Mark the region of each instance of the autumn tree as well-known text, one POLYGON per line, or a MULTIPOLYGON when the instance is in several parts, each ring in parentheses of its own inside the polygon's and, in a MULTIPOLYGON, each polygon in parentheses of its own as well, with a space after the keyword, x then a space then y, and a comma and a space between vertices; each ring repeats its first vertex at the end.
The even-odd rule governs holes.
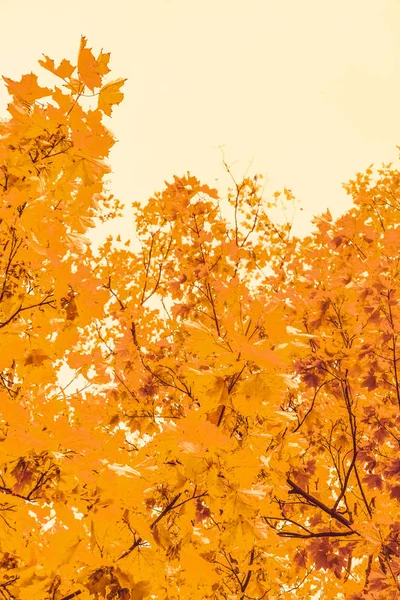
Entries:
MULTIPOLYGON (((40 87, 35 74, 26 75, 18 82, 4 78, 13 101, 7 106, 11 117, 1 124, 0 307, 0 520, 0 595, 7 600, 133 599, 310 599, 319 593, 323 599, 382 600, 399 598, 399 503, 398 465, 400 393, 398 375, 398 223, 400 174, 387 165, 373 181, 371 169, 346 186, 355 206, 335 222, 328 212, 315 220, 316 230, 303 240, 292 237, 290 224, 276 225, 268 214, 279 198, 278 192, 270 203, 263 198, 260 176, 233 182, 226 212, 217 192, 188 174, 174 179, 144 205, 134 203, 133 248, 109 237, 96 254, 84 234, 97 222, 121 214, 122 205, 106 191, 107 157, 115 140, 102 121, 121 100, 123 79, 107 82, 109 54, 94 55, 82 37, 76 66, 64 59, 57 68, 50 57, 38 62, 61 83, 53 88, 40 87), (73 381, 63 381, 67 365, 73 373, 73 381)), ((282 202, 292 204, 294 196, 285 188, 282 202)))

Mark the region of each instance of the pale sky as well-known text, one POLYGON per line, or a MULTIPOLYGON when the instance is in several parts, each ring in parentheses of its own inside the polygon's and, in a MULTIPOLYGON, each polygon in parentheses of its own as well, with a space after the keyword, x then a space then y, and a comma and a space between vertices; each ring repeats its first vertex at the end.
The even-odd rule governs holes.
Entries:
MULTIPOLYGON (((252 163, 248 174, 263 173, 266 178, 265 198, 286 186, 291 189, 305 210, 296 214, 295 234, 309 232, 311 216, 329 209, 335 217, 350 207, 350 201, 340 185, 372 163, 392 162, 399 167, 396 144, 400 144, 400 2, 396 0, 169 0, 19 0, 0 0, 2 31, 0 38, 1 74, 16 79, 28 72, 43 73, 42 84, 57 82, 35 62, 45 53, 58 63, 63 58, 76 60, 81 35, 85 35, 96 56, 100 49, 111 53, 109 78, 127 77, 124 100, 106 123, 119 140, 111 153, 112 191, 129 207, 132 201, 144 201, 175 175, 182 175, 188 170, 203 182, 225 191, 229 180, 223 169, 219 146, 224 146, 225 156, 238 180, 252 163)), ((6 116, 7 95, 5 86, 0 86, 0 115, 6 116)), ((132 235, 128 218, 111 229, 122 228, 124 237, 132 235)))

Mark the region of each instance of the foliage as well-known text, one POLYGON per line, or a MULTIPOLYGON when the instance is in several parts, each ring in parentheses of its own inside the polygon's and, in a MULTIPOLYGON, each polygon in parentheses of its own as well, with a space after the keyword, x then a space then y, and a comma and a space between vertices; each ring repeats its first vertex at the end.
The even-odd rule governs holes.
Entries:
MULTIPOLYGON (((110 55, 101 53, 96 59, 82 37, 76 68, 64 59, 58 67, 47 57, 39 63, 63 82, 62 88, 40 88, 35 74, 24 75, 19 83, 4 78, 13 99, 8 108, 11 118, 1 124, 0 169, 0 453, 0 595, 7 600, 140 599, 311 598, 318 590, 324 599, 381 600, 398 598, 400 566, 398 485, 400 432, 398 234, 400 173, 384 165, 374 183, 371 169, 346 186, 355 206, 334 223, 328 212, 315 220, 316 230, 302 241, 291 236, 290 225, 274 225, 267 213, 273 205, 262 198, 260 177, 242 179, 228 194, 232 220, 223 218, 218 193, 189 174, 177 177, 143 206, 134 203, 137 252, 109 238, 96 256, 84 235, 95 222, 120 214, 121 204, 105 191, 106 160, 115 139, 101 121, 122 98, 123 79, 105 83, 110 55), (73 383, 61 383, 66 364, 74 373, 73 383), (83 109, 88 90, 97 108, 83 109), (83 387, 70 391, 75 381, 83 387)), ((283 202, 294 201, 289 189, 283 202)))

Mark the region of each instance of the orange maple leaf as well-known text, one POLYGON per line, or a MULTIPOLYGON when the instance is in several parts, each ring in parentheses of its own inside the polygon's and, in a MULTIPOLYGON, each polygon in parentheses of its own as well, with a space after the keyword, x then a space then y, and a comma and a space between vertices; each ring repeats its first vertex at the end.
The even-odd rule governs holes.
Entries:
POLYGON ((123 100, 124 94, 120 90, 126 79, 121 78, 109 83, 102 87, 99 93, 98 104, 98 108, 102 110, 106 115, 111 116, 112 108, 113 105, 118 104, 123 100))

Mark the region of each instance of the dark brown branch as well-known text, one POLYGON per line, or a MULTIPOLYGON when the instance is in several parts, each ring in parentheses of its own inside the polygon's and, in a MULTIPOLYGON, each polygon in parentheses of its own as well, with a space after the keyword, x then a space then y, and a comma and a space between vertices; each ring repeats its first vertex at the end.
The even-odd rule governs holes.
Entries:
POLYGON ((152 376, 158 380, 158 382, 167 387, 171 387, 177 390, 182 393, 187 394, 191 399, 192 397, 191 392, 185 383, 179 380, 183 387, 180 387, 175 384, 175 382, 172 383, 167 381, 160 376, 151 369, 149 365, 145 362, 141 348, 137 338, 135 323, 131 321, 131 332, 134 343, 139 355, 140 360, 143 366, 152 376))
POLYGON ((206 296, 210 302, 213 314, 213 320, 214 320, 218 336, 219 337, 221 337, 221 332, 218 317, 216 311, 215 305, 210 284, 206 282, 206 286, 208 293, 206 296))
POLYGON ((351 522, 335 510, 330 508, 326 505, 302 489, 289 478, 288 477, 287 482, 292 489, 288 492, 297 494, 301 496, 311 504, 318 507, 333 518, 347 527, 354 533, 360 535, 352 529, 351 522))
MULTIPOLYGON (((241 585, 242 599, 244 599, 245 595, 246 587, 247 589, 253 570, 249 569, 241 585)), ((254 558, 254 549, 253 547, 250 553, 249 564, 250 567, 252 565, 254 558)))
MULTIPOLYGON (((357 442, 357 426, 356 417, 352 410, 351 391, 350 385, 348 379, 348 369, 346 369, 345 378, 341 380, 341 386, 348 413, 351 436, 352 440, 353 452, 354 452, 353 456, 356 457, 358 453, 357 442)), ((355 462, 352 467, 354 471, 359 489, 366 509, 370 517, 372 516, 372 512, 367 500, 358 472, 355 462)))
POLYGON ((2 288, 0 295, 0 301, 2 301, 6 290, 6 286, 8 278, 9 272, 11 269, 12 262, 18 250, 22 244, 22 239, 17 246, 17 239, 15 236, 15 228, 13 234, 9 257, 7 263, 5 270, 4 278, 2 288))
POLYGON ((306 419, 313 409, 317 395, 321 388, 332 381, 333 380, 329 379, 322 383, 316 390, 314 394, 314 396, 310 406, 305 415, 294 430, 294 433, 297 432, 304 423, 306 419))
POLYGON ((348 483, 351 473, 351 472, 355 466, 356 458, 356 454, 353 449, 353 455, 352 460, 347 471, 342 487, 341 491, 337 498, 333 507, 333 510, 336 510, 340 502, 345 495, 346 493, 348 483))
POLYGON ((281 537, 295 538, 308 539, 306 538, 338 537, 355 535, 359 534, 355 531, 351 530, 351 531, 336 532, 330 531, 314 532, 316 533, 305 534, 287 531, 281 531, 276 534, 281 537))
POLYGON ((169 512, 174 508, 177 501, 180 497, 182 493, 178 493, 172 500, 163 510, 160 514, 153 522, 150 526, 151 529, 154 528, 157 523, 169 512))
POLYGON ((12 321, 19 313, 30 309, 47 305, 54 305, 55 301, 53 300, 46 301, 46 298, 45 300, 39 303, 25 307, 22 307, 22 303, 20 306, 6 321, 0 323, 0 328, 4 327, 12 321))
POLYGON ((0 588, 6 588, 16 582, 19 578, 19 576, 15 575, 17 576, 15 576, 11 578, 6 581, 5 581, 0 584, 0 588))
POLYGON ((175 509, 184 504, 194 499, 197 499, 203 497, 207 495, 207 492, 203 492, 202 494, 194 495, 179 503, 174 505, 173 508, 175 509))
POLYGON ((168 513, 172 510, 177 508, 194 499, 197 499, 207 495, 207 491, 200 494, 196 495, 195 490, 191 497, 187 498, 179 503, 176 503, 182 494, 183 493, 178 493, 168 504, 162 511, 160 514, 150 526, 151 529, 155 527, 158 522, 168 513))
POLYGON ((242 584, 242 583, 238 575, 238 570, 232 564, 232 562, 230 554, 228 555, 226 551, 221 552, 227 562, 229 566, 228 567, 224 565, 218 561, 213 561, 214 563, 219 564, 230 572, 232 576, 234 576, 237 581, 240 588, 241 590, 242 584))
POLYGON ((60 599, 61 600, 70 600, 75 597, 81 594, 82 592, 81 590, 77 590, 77 591, 70 594, 60 599))
POLYGON ((54 470, 54 465, 51 465, 48 470, 43 473, 41 473, 35 485, 31 490, 26 497, 27 500, 30 501, 32 496, 37 492, 49 481, 51 481, 54 476, 57 476, 57 471, 54 470))
POLYGON ((365 573, 365 582, 363 590, 363 592, 364 594, 367 590, 369 583, 369 578, 373 560, 373 554, 370 554, 368 558, 368 562, 367 567, 365 573))
POLYGON ((9 488, 4 486, 0 486, 0 492, 20 498, 26 501, 31 503, 33 501, 29 499, 29 498, 18 493, 11 491, 13 490, 9 488))
POLYGON ((309 529, 301 524, 293 520, 288 518, 277 517, 263 516, 264 520, 266 521, 268 525, 274 529, 279 537, 298 538, 305 539, 309 538, 328 537, 335 537, 350 536, 357 533, 353 530, 340 532, 341 531, 329 531, 313 532, 309 529), (287 530, 277 530, 273 525, 268 522, 269 520, 282 521, 286 523, 290 523, 298 527, 307 533, 299 533, 287 530))
POLYGON ((142 543, 142 538, 138 537, 129 548, 121 554, 117 560, 118 561, 124 558, 129 555, 132 551, 142 543))
POLYGON ((123 302, 119 299, 117 295, 113 290, 111 287, 111 277, 109 277, 108 280, 108 285, 105 285, 104 288, 109 290, 113 297, 116 299, 120 306, 121 310, 125 310, 126 308, 126 307, 123 302))
POLYGON ((369 504, 365 495, 359 474, 356 465, 354 467, 354 471, 358 485, 364 504, 370 517, 372 517, 372 512, 369 504))
POLYGON ((228 393, 230 393, 231 392, 233 388, 239 380, 243 372, 247 366, 247 361, 246 363, 241 370, 237 373, 233 375, 231 381, 228 386, 228 393))
POLYGON ((225 412, 226 406, 224 405, 222 405, 220 414, 218 419, 217 426, 218 427, 219 427, 221 423, 225 412))
POLYGON ((156 292, 159 286, 161 280, 161 276, 163 267, 163 263, 159 263, 159 270, 156 282, 153 288, 153 289, 146 297, 144 296, 145 288, 143 290, 142 298, 140 303, 142 305, 153 296, 156 292))
POLYGON ((392 350, 393 354, 393 363, 395 382, 396 393, 399 410, 400 408, 400 389, 398 373, 397 368, 396 343, 396 338, 392 310, 390 301, 390 297, 391 291, 388 291, 388 299, 389 317, 390 315, 389 322, 393 330, 392 337, 392 342, 393 346, 392 350))
POLYGON ((140 402, 139 401, 134 392, 133 393, 125 383, 122 378, 118 375, 116 371, 114 369, 114 373, 117 378, 124 387, 135 401, 138 402, 140 402))

